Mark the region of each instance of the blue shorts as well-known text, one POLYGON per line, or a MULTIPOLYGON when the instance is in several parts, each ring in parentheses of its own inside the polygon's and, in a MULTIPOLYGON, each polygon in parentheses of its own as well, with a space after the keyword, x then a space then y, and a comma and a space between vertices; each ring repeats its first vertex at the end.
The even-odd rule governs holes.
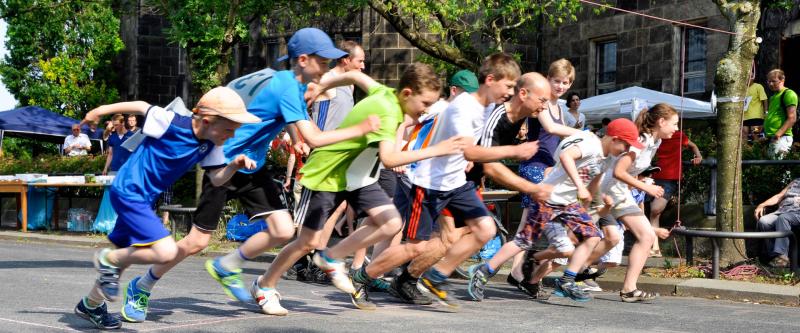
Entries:
POLYGON ((404 237, 408 240, 429 240, 434 230, 440 229, 436 222, 443 209, 447 208, 457 222, 488 216, 488 211, 478 195, 477 188, 474 183, 469 182, 458 188, 448 191, 440 191, 428 189, 401 181, 397 185, 397 191, 394 197, 394 202, 404 221, 404 237))
MULTIPOLYGON (((529 181, 535 184, 539 184, 543 180, 546 167, 540 164, 522 163, 519 167, 519 172, 520 176, 529 181)), ((521 195, 523 208, 531 208, 535 204, 535 200, 532 200, 528 194, 522 193, 521 195)))
POLYGON ((163 226, 162 221, 155 215, 150 203, 132 201, 122 198, 113 190, 109 192, 109 196, 112 206, 118 215, 114 228, 108 236, 110 242, 119 248, 124 248, 132 246, 149 246, 160 240, 170 236, 170 232, 163 226))
POLYGON ((655 185, 661 186, 664 191, 662 198, 668 201, 677 193, 678 189, 678 182, 674 180, 664 180, 656 179, 654 181, 655 185))

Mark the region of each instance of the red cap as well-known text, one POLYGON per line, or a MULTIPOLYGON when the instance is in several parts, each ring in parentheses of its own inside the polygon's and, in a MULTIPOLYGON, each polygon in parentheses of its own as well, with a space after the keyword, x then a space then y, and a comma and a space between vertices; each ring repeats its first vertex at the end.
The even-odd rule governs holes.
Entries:
POLYGON ((636 148, 641 149, 645 146, 638 140, 639 134, 637 126, 630 120, 623 118, 619 118, 610 122, 607 126, 606 135, 626 142, 636 148))

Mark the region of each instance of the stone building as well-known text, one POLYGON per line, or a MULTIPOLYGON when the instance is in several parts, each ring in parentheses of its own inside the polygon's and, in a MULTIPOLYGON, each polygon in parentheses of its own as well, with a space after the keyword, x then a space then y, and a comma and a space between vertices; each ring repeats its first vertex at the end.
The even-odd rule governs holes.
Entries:
MULTIPOLYGON (((572 89, 584 98, 632 86, 638 86, 679 95, 682 83, 686 97, 708 100, 712 91, 716 64, 727 49, 729 35, 610 10, 597 15, 586 5, 576 21, 557 26, 543 25, 540 32, 525 34, 516 45, 508 45, 507 50, 521 54, 523 71, 546 71, 548 64, 559 58, 568 58, 577 68, 577 77, 572 89)), ((184 51, 168 42, 163 33, 168 24, 164 18, 137 4, 136 10, 123 17, 123 39, 127 46, 122 70, 121 95, 124 99, 142 99, 152 103, 166 104, 175 96, 182 96, 190 103, 189 84, 184 51)), ((396 85, 403 68, 423 54, 414 47, 377 13, 367 9, 342 18, 323 20, 314 25, 326 31, 335 39, 355 40, 363 45, 367 54, 367 73, 388 85, 396 85)), ((800 51, 800 25, 797 10, 765 9, 759 28, 764 38, 757 60, 757 80, 763 82, 765 73, 771 68, 782 67, 787 71, 787 87, 800 86, 800 63, 790 61, 789 55, 800 51)), ((663 18, 721 30, 732 30, 711 0, 617 0, 605 2, 621 8, 663 18)), ((274 60, 285 52, 285 44, 291 34, 259 36, 260 26, 253 26, 251 39, 234 50, 235 65, 231 68, 230 79, 265 67, 282 68, 286 65, 274 60)), ((142 0, 129 0, 138 4, 142 0)), ((277 31, 268 27, 265 31, 277 31)))

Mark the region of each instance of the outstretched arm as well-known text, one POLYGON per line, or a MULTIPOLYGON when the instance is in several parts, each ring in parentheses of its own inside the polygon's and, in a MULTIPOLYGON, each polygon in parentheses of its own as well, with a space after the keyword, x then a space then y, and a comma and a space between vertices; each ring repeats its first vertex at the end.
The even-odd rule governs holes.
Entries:
POLYGON ((775 195, 758 205, 755 210, 755 215, 756 219, 760 219, 761 216, 763 216, 763 212, 766 207, 771 206, 777 205, 783 198, 788 190, 789 186, 786 186, 781 192, 775 195))
POLYGON ((357 137, 363 136, 370 132, 377 131, 380 127, 380 120, 377 116, 371 115, 361 123, 356 125, 331 131, 321 131, 313 122, 306 120, 302 120, 298 121, 293 124, 302 136, 308 146, 313 148, 327 145, 357 137))
POLYGON ((150 104, 142 101, 133 101, 131 102, 123 102, 105 105, 100 106, 88 112, 81 122, 81 125, 92 123, 98 123, 101 117, 117 113, 133 114, 138 115, 145 115, 150 107, 150 104))
POLYGON ((238 170, 243 168, 248 169, 254 169, 256 166, 256 162, 244 155, 238 155, 237 157, 224 167, 214 169, 206 171, 213 186, 217 187, 225 184, 238 170))
POLYGON ((518 160, 526 160, 532 157, 538 150, 538 142, 534 141, 535 142, 528 142, 517 145, 512 145, 485 147, 478 145, 474 145, 465 149, 464 152, 465 159, 475 162, 495 162, 503 159, 510 158, 518 160))
MULTIPOLYGON (((581 132, 580 130, 566 126, 558 124, 553 121, 549 110, 544 110, 538 114, 537 118, 545 131, 549 133, 563 137, 567 137, 581 132)), ((563 119, 563 113, 562 116, 563 119)))
POLYGON ((510 189, 526 193, 532 196, 535 195, 537 200, 541 201, 546 200, 549 196, 549 192, 546 187, 539 184, 535 184, 519 176, 500 162, 484 163, 483 166, 484 174, 504 187, 510 189))
POLYGON ((385 168, 392 168, 408 164, 433 157, 461 153, 464 147, 471 143, 470 138, 466 137, 452 137, 435 145, 418 150, 400 151, 394 142, 386 140, 379 142, 379 158, 385 168))

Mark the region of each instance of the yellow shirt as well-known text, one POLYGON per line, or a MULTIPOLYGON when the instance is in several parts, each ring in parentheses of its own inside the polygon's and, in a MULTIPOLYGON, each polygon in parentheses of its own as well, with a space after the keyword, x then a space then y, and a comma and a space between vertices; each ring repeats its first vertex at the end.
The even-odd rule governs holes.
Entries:
POLYGON ((747 109, 744 114, 743 120, 758 119, 764 119, 765 113, 763 106, 763 101, 768 99, 763 86, 759 84, 754 82, 749 87, 747 92, 747 96, 750 97, 750 102, 747 109))

